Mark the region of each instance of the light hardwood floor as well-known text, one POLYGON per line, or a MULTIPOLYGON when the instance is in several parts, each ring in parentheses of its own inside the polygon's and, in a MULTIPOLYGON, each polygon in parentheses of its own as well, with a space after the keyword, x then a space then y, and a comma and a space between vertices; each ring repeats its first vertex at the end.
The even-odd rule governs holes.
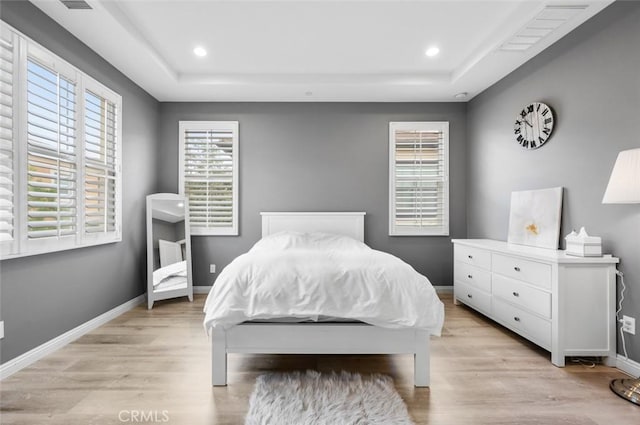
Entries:
POLYGON ((414 388, 412 384, 412 356, 250 355, 229 355, 229 386, 216 388, 210 386, 210 347, 202 326, 204 296, 196 296, 194 304, 182 299, 160 302, 150 312, 141 306, 123 315, 9 378, 1 383, 0 419, 2 424, 90 425, 133 423, 143 415, 152 415, 149 422, 181 425, 242 424, 256 375, 266 371, 315 369, 320 371, 345 370, 364 373, 377 372, 391 375, 416 424, 478 425, 487 424, 640 425, 640 408, 614 395, 608 388, 609 380, 626 376, 612 367, 571 364, 564 368, 553 367, 548 353, 463 306, 453 306, 450 295, 442 295, 446 308, 446 319, 442 338, 432 338, 432 382, 430 388, 414 388))

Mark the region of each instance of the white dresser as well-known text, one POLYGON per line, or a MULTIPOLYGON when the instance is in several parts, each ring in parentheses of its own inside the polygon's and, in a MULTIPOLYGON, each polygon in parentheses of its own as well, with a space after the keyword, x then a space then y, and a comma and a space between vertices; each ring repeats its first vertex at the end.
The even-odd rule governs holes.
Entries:
POLYGON ((454 239, 454 303, 464 303, 550 352, 552 364, 561 367, 565 365, 565 356, 603 356, 607 365, 614 366, 616 358, 616 325, 615 318, 616 284, 615 264, 620 261, 613 256, 595 257, 578 257, 568 256, 561 250, 550 250, 509 244, 501 241, 478 239, 454 239))

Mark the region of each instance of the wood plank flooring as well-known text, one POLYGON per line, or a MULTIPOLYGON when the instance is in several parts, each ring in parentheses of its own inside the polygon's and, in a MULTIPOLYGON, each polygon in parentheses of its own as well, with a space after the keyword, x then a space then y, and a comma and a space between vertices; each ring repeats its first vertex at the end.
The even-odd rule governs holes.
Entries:
POLYGON ((210 386, 210 346, 202 326, 204 296, 196 296, 194 303, 181 299, 158 302, 151 312, 141 306, 123 315, 0 383, 0 423, 7 424, 95 425, 131 423, 160 423, 182 425, 242 424, 256 376, 266 371, 315 369, 320 371, 343 370, 365 373, 378 372, 392 376, 416 423, 434 425, 533 424, 584 425, 640 425, 640 408, 614 395, 608 388, 610 379, 626 376, 615 369, 604 366, 591 367, 573 363, 564 368, 553 367, 548 353, 463 306, 453 306, 450 295, 441 295, 446 307, 446 319, 442 338, 432 338, 432 383, 430 388, 414 388, 412 384, 413 365, 411 356, 253 355, 229 355, 229 386, 214 388, 210 386))

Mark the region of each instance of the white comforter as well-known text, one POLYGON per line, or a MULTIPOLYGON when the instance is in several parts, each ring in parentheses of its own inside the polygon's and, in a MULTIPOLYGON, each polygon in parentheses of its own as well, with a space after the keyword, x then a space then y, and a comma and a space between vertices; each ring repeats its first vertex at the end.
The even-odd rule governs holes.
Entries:
POLYGON ((176 277, 187 278, 187 266, 186 261, 180 261, 158 269, 153 272, 153 286, 156 287, 167 280, 171 278, 176 277))
POLYGON ((282 232, 262 239, 248 252, 236 258, 220 273, 205 303, 205 328, 216 327, 228 328, 245 321, 289 317, 316 319, 321 315, 357 320, 385 328, 410 328, 423 329, 439 337, 444 319, 444 308, 429 280, 397 257, 371 248, 349 237, 317 233, 282 232))

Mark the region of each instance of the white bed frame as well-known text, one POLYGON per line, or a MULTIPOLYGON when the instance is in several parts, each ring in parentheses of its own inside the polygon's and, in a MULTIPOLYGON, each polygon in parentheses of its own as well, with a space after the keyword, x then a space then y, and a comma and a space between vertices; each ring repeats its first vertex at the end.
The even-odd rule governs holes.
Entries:
MULTIPOLYGON (((418 387, 429 387, 430 379, 430 338, 427 331, 411 329, 388 329, 358 322, 359 323, 244 323, 225 330, 212 328, 212 385, 223 386, 227 384, 227 353, 302 354, 414 354, 414 385, 418 387)), ((347 235, 362 241, 364 237, 364 212, 310 212, 306 213, 280 212, 262 212, 262 237, 284 230, 303 231, 317 231, 347 235)))

